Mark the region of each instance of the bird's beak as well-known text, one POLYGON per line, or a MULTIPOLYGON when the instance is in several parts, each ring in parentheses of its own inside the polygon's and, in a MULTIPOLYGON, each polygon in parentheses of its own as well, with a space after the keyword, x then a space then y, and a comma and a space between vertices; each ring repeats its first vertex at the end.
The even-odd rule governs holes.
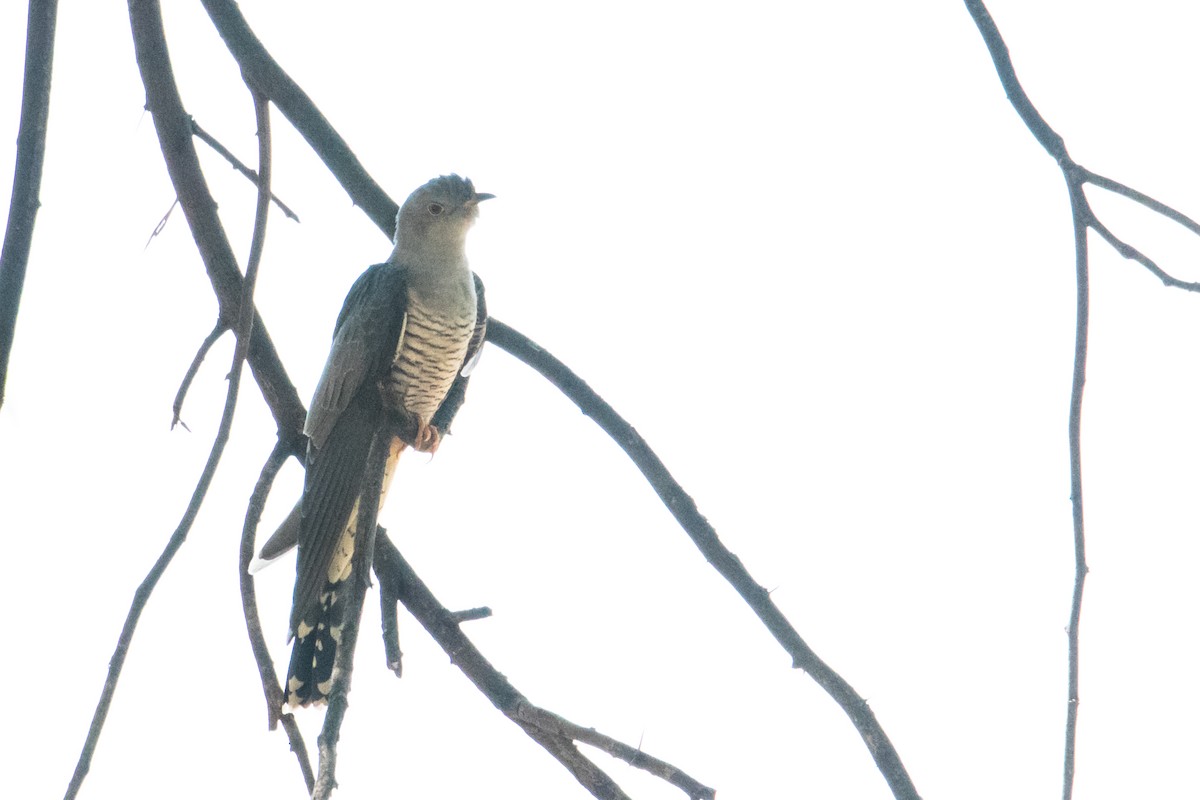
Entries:
POLYGON ((495 198, 495 195, 488 193, 475 193, 471 199, 471 204, 477 204, 482 201, 495 198))

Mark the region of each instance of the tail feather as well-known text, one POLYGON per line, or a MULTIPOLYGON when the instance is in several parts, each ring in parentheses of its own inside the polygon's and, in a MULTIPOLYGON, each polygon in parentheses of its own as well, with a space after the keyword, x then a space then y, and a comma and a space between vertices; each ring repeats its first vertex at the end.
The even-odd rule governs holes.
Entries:
POLYGON ((320 596, 320 605, 300 620, 295 635, 285 691, 288 705, 292 707, 315 705, 323 705, 327 702, 332 683, 332 675, 337 648, 341 638, 345 607, 344 596, 349 582, 340 580, 338 583, 327 583, 320 596))

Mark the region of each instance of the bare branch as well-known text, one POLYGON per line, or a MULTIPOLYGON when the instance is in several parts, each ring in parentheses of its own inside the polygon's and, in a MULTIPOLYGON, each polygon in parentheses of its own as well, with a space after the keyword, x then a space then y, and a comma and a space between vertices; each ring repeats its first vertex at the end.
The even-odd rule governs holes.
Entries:
POLYGON ((478 607, 476 608, 467 609, 451 612, 452 616, 456 622, 461 623, 470 621, 474 621, 491 617, 493 612, 489 607, 478 607))
POLYGON ((572 740, 584 741, 614 754, 676 785, 693 797, 712 797, 712 791, 673 766, 649 756, 637 758, 635 749, 570 722, 529 702, 482 654, 462 631, 454 615, 440 603, 407 563, 381 527, 376 536, 374 565, 381 587, 386 586, 433 637, 467 678, 502 712, 549 752, 595 797, 616 800, 628 797, 607 774, 579 751, 572 740))
MULTIPOLYGON (((269 157, 260 167, 262 176, 259 206, 245 279, 242 283, 239 299, 236 331, 237 342, 229 375, 224 411, 209 457, 184 515, 160 556, 136 592, 109 666, 108 674, 82 751, 65 796, 69 799, 76 796, 90 767, 91 759, 107 716, 131 641, 141 614, 159 580, 184 542, 206 495, 230 435, 239 391, 242 368, 249 350, 255 319, 253 300, 253 292, 265 235, 269 157)), ((152 17, 148 19, 137 19, 136 4, 131 4, 130 11, 136 31, 139 23, 157 28, 161 35, 161 22, 156 4, 147 3, 142 7, 151 9, 152 17)))
POLYGON ((201 0, 216 28, 248 81, 265 94, 308 142, 349 195, 353 203, 364 211, 389 239, 394 231, 398 206, 365 170, 345 141, 334 129, 303 90, 291 79, 265 49, 253 32, 233 0, 201 0))
POLYGON ((1071 184, 1070 191, 1073 225, 1077 287, 1076 310, 1077 319, 1068 433, 1069 437, 1075 568, 1075 577, 1068 635, 1068 697, 1065 730, 1063 790, 1063 800, 1070 800, 1073 792, 1077 719, 1079 702, 1079 633, 1084 584, 1087 571, 1085 548, 1081 444, 1082 405, 1086 371, 1089 318, 1089 265, 1087 241, 1087 225, 1092 216, 1080 184, 1071 184))
MULTIPOLYGON (((168 172, 218 300, 221 320, 231 324, 238 315, 242 281, 233 252, 216 211, 216 205, 201 171, 195 148, 190 121, 178 93, 164 37, 160 5, 156 0, 144 0, 129 6, 136 57, 168 172)), ((249 347, 248 361, 281 433, 291 442, 300 443, 305 409, 280 360, 263 322, 256 315, 249 347)))
POLYGON ((1017 78, 1007 47, 992 17, 981 0, 964 0, 967 8, 975 22, 986 44, 1007 97, 1029 129, 1050 155, 1065 169, 1074 163, 1067 153, 1065 143, 1061 136, 1053 130, 1033 105, 1017 78))
POLYGON ((45 149, 57 14, 57 0, 29 0, 21 113, 18 134, 13 185, 4 240, 0 252, 0 407, 4 399, 8 367, 38 207, 45 149))
POLYGON ((1173 221, 1194 233, 1200 236, 1200 224, 1181 212, 1139 191, 1114 180, 1097 174, 1082 167, 1078 167, 1081 180, 1120 195, 1124 196, 1173 221))
POLYGON ((674 785, 696 800, 715 798, 715 791, 701 784, 675 767, 644 752, 598 732, 594 729, 581 727, 553 713, 527 703, 519 703, 515 713, 519 720, 534 725, 544 731, 593 746, 631 765, 644 770, 674 785))
POLYGON ((1194 292, 1200 291, 1200 283, 1182 281, 1165 272, 1151 259, 1136 248, 1115 236, 1107 227, 1097 219, 1093 219, 1090 225, 1116 252, 1125 258, 1136 261, 1141 264, 1168 286, 1194 292))
MULTIPOLYGON (((194 134, 224 158, 239 172, 254 184, 258 185, 258 174, 244 164, 230 151, 215 138, 199 126, 193 117, 188 117, 194 134)), ((273 193, 269 194, 270 199, 288 218, 300 223, 297 215, 273 193)))
POLYGON ((402 676, 402 653, 399 642, 398 599, 388 585, 381 583, 379 589, 381 608, 381 623, 386 665, 398 678, 402 676))
POLYGON ((181 419, 181 410, 188 391, 209 350, 228 328, 219 319, 212 331, 205 338, 198 349, 185 375, 177 392, 173 405, 172 429, 178 424, 182 424, 186 430, 191 430, 181 419))
POLYGON ((737 591, 793 660, 793 667, 804 669, 844 710, 855 726, 896 798, 915 798, 919 796, 897 752, 866 702, 846 681, 818 657, 777 607, 766 590, 755 582, 739 559, 721 543, 714 529, 699 512, 694 501, 675 480, 646 442, 617 412, 564 364, 538 345, 493 317, 488 323, 488 339, 536 370, 579 406, 582 412, 593 419, 626 453, 643 474, 677 521, 710 563, 737 591))
POLYGON ((290 454, 288 444, 280 438, 264 466, 248 504, 239 551, 239 584, 245 620, 253 654, 259 671, 267 706, 268 727, 273 730, 281 721, 288 737, 290 748, 296 755, 307 790, 310 794, 315 780, 305 744, 293 715, 281 712, 285 701, 265 639, 257 607, 254 579, 248 568, 254 556, 255 533, 270 489, 276 475, 290 454))

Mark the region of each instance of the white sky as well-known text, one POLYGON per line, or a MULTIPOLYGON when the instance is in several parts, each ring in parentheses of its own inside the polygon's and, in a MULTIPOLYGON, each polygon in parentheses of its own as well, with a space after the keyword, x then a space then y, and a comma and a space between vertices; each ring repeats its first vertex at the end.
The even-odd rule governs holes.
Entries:
MULTIPOLYGON (((552 3, 364 4, 246 2, 242 6, 259 35, 397 201, 433 175, 456 170, 492 194, 469 245, 494 313, 564 359, 638 428, 810 644, 869 701, 926 798, 1059 796, 1067 622, 1072 567, 1066 424, 1074 318, 1074 285, 1068 204, 1060 174, 1008 106, 980 37, 961 3, 609 4, 591 13, 552 3)), ((66 0, 61 5, 45 184, 0 426, 0 534, 7 547, 6 718, 0 737, 11 797, 59 797, 73 769, 130 596, 182 515, 218 424, 232 340, 211 354, 184 408, 192 433, 168 430, 173 394, 216 305, 181 213, 142 251, 173 198, 136 70, 124 6, 66 0)), ((450 440, 435 459, 408 458, 383 517, 412 563, 448 607, 492 606, 497 616, 466 629, 485 654, 533 701, 669 760, 728 797, 888 798, 889 794, 851 723, 789 658, 701 557, 613 443, 529 368, 489 349, 450 440)), ((1199 299, 1167 288, 1093 239, 1093 332, 1084 424, 1088 549, 1077 796, 1195 795, 1197 483, 1200 479, 1199 299)), ((245 504, 275 431, 254 384, 246 382, 231 443, 196 527, 144 614, 83 797, 303 796, 299 775, 282 733, 270 733, 237 599, 236 548, 245 504)), ((1199 216, 1196 13, 1183 3, 991 2, 1029 95, 1081 163, 1199 216)), ((403 612, 404 679, 385 671, 371 595, 340 752, 338 797, 585 797, 566 772, 483 699, 403 612)), ((311 397, 342 297, 361 269, 387 256, 388 243, 356 209, 277 112, 275 191, 302 216, 301 226, 273 213, 256 301, 302 398, 311 397)), ((168 37, 186 108, 249 163, 256 156, 251 99, 198 3, 168 3, 168 37)), ((1200 280, 1199 243, 1123 202, 1092 192, 1104 221, 1179 277, 1200 280)), ((0 4, 0 132, 15 140, 23 53, 24 3, 0 4)), ((239 256, 248 250, 254 188, 200 145, 209 180, 239 256)), ((284 563, 259 576, 259 601, 277 665, 283 665, 292 568, 284 563)), ((596 754, 635 798, 679 798, 678 791, 596 754)), ((295 500, 302 475, 294 462, 276 485, 265 529, 295 500)), ((302 719, 312 748, 321 715, 302 719)))

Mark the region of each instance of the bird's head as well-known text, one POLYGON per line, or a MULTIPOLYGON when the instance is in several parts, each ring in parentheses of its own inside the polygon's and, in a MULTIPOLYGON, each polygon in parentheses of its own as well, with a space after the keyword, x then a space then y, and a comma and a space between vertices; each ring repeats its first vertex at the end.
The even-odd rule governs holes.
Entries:
POLYGON ((395 242, 397 251, 417 251, 448 247, 461 248, 467 232, 478 216, 478 203, 495 196, 476 192, 470 180, 453 174, 435 178, 412 192, 398 212, 395 242))

